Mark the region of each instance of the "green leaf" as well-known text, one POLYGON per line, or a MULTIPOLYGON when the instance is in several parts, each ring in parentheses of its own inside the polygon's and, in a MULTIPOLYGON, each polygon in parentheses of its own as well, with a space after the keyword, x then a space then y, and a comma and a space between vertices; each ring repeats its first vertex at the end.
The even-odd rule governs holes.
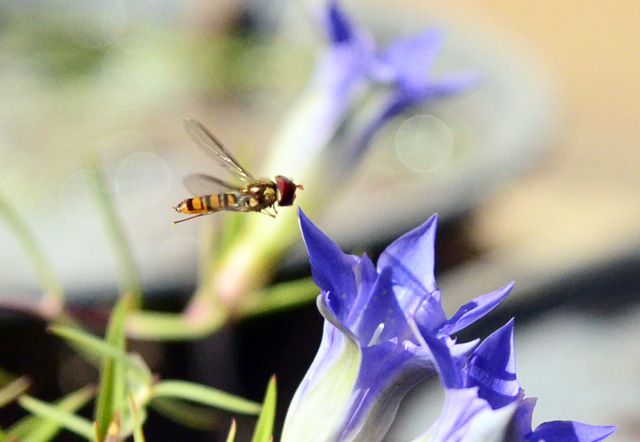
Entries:
POLYGON ((252 439, 252 442, 270 442, 272 439, 276 408, 277 397, 276 382, 276 377, 272 376, 267 387, 261 412, 256 425, 252 439))
POLYGON ((93 426, 88 420, 61 409, 51 404, 39 400, 27 395, 23 395, 18 401, 21 406, 33 414, 45 419, 53 422, 81 436, 92 442, 94 435, 93 426))
POLYGON ((43 253, 29 229, 26 223, 0 194, 0 216, 4 218, 9 228, 11 229, 23 248, 40 282, 44 291, 45 297, 50 298, 53 303, 60 304, 64 301, 64 294, 62 285, 43 253))
POLYGON ((209 431, 213 430, 217 427, 219 420, 219 412, 211 409, 198 406, 179 400, 164 398, 154 398, 149 405, 160 414, 183 426, 203 431, 209 431))
POLYGON ((226 441, 227 442, 234 442, 236 437, 237 425, 235 419, 232 419, 232 420, 226 441))
POLYGON ((86 361, 98 370, 101 368, 103 358, 106 356, 117 358, 126 358, 127 355, 119 351, 102 340, 102 338, 91 334, 81 329, 75 324, 63 324, 59 322, 54 325, 49 325, 47 329, 49 332, 65 340, 70 347, 86 361))
POLYGON ((80 348, 84 352, 102 358, 111 358, 127 362, 127 354, 123 351, 82 330, 76 328, 57 325, 48 327, 50 332, 66 340, 71 344, 80 348))
POLYGON ((24 376, 14 380, 0 389, 0 407, 2 407, 11 402, 12 402, 27 390, 30 384, 29 380, 24 376))
MULTIPOLYGON (((110 356, 104 356, 100 372, 100 384, 97 397, 94 418, 98 428, 99 442, 103 440, 109 426, 113 419, 116 412, 122 409, 125 398, 126 379, 125 372, 125 363, 123 359, 110 356)), ((125 353, 126 338, 125 333, 125 321, 130 302, 130 298, 126 296, 119 300, 112 313, 106 333, 106 343, 111 345, 120 352, 125 353)))
POLYGON ((256 415, 260 410, 260 404, 233 395, 220 390, 197 384, 183 381, 173 380, 159 382, 154 388, 152 394, 152 398, 168 397, 181 399, 215 407, 229 411, 238 413, 256 415))
POLYGON ((145 442, 145 438, 143 432, 142 425, 142 421, 139 412, 132 395, 130 393, 128 396, 130 413, 133 421, 134 427, 133 434, 134 442, 145 442))
MULTIPOLYGON (((27 416, 8 429, 7 434, 7 440, 14 441, 46 442, 52 440, 60 430, 60 426, 56 421, 46 420, 37 416, 27 416)), ((95 392, 93 386, 87 386, 73 392, 53 404, 55 408, 64 412, 73 413, 85 405, 93 396, 95 392)))
POLYGON ((92 152, 88 154, 87 165, 90 170, 89 175, 91 187, 102 215, 115 252, 117 265, 124 292, 132 297, 135 308, 141 305, 141 292, 142 294, 140 279, 136 268, 135 261, 125 234, 114 207, 111 197, 109 193, 107 184, 100 167, 98 156, 92 152))

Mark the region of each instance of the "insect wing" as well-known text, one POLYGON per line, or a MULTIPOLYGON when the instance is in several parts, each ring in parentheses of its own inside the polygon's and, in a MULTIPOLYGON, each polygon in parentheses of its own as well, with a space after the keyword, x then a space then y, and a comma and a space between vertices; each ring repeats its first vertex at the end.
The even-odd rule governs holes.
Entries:
POLYGON ((183 183, 186 189, 194 196, 214 195, 221 192, 236 191, 238 190, 237 186, 234 186, 220 179, 204 174, 192 174, 187 176, 183 179, 183 183))
POLYGON ((199 122, 193 119, 185 119, 185 128, 195 142, 208 153, 212 155, 221 165, 229 170, 242 181, 249 182, 255 181, 255 177, 240 165, 217 138, 212 134, 199 122))

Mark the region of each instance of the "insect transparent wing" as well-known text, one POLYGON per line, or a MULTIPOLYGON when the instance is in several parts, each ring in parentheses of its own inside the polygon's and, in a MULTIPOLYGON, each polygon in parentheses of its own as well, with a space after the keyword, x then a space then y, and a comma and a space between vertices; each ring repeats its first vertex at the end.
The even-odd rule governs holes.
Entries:
POLYGON ((213 195, 222 192, 226 192, 231 190, 236 191, 237 187, 217 178, 204 174, 192 174, 187 176, 183 179, 183 183, 186 189, 194 196, 213 195))
POLYGON ((240 165, 234 157, 230 154, 219 140, 212 134, 199 122, 193 119, 185 119, 184 123, 187 131, 195 142, 204 150, 215 158, 220 164, 228 169, 241 180, 247 182, 255 181, 255 177, 240 165))

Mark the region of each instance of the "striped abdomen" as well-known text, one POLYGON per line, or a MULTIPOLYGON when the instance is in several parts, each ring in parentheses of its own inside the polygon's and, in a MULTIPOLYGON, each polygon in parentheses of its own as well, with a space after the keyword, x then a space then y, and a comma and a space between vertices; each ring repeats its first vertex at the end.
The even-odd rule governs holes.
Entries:
POLYGON ((176 211, 185 214, 202 214, 224 210, 239 210, 238 199, 234 193, 229 192, 190 198, 184 200, 174 207, 176 211))

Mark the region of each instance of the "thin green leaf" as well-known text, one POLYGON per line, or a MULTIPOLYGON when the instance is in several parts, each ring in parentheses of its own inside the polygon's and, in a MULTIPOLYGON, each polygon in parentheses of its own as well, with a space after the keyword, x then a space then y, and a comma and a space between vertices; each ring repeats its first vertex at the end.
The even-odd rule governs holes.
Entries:
MULTIPOLYGON (((96 405, 94 419, 97 423, 100 441, 103 440, 109 426, 113 419, 116 412, 121 409, 125 398, 126 381, 125 370, 125 360, 105 355, 102 363, 100 377, 100 383, 96 405)), ((125 322, 126 316, 130 303, 130 298, 126 296, 119 300, 112 313, 106 333, 106 343, 114 347, 120 352, 125 353, 126 349, 125 322)))
POLYGON ((62 285, 43 253, 29 229, 26 223, 0 194, 0 216, 4 218, 8 226, 13 232, 22 246, 41 284, 44 291, 45 298, 47 297, 57 304, 62 304, 64 300, 64 293, 62 285))
MULTIPOLYGON (((7 434, 7 440, 14 441, 46 442, 53 439, 60 430, 60 426, 56 421, 46 420, 37 416, 27 416, 8 429, 7 434)), ((93 386, 86 386, 67 395, 53 404, 55 408, 64 412, 73 413, 85 405, 93 396, 95 392, 93 386)))
POLYGON ((152 383, 152 375, 142 359, 138 355, 132 354, 128 354, 92 335, 82 330, 70 327, 56 325, 48 327, 50 332, 64 339, 93 364, 97 366, 101 366, 101 360, 107 357, 113 358, 125 364, 128 370, 127 373, 134 376, 139 383, 148 384, 152 383))
POLYGON ((142 421, 140 417, 139 412, 132 395, 130 393, 128 396, 130 413, 132 418, 134 427, 133 434, 134 442, 145 442, 145 439, 142 427, 142 421))
POLYGON ((14 380, 0 389, 0 407, 2 407, 9 403, 13 402, 16 399, 27 390, 30 384, 28 378, 23 376, 14 380))
POLYGON ((226 441, 227 442, 235 442, 236 433, 237 429, 237 425, 235 419, 232 419, 232 420, 226 441))
POLYGON ((183 381, 172 380, 168 380, 159 383, 153 388, 152 397, 155 398, 168 397, 181 399, 215 407, 229 411, 238 413, 254 415, 259 413, 260 409, 260 404, 239 397, 223 391, 197 384, 183 381))
POLYGON ((81 349, 85 352, 101 358, 112 358, 126 362, 127 360, 127 354, 119 349, 84 331, 76 328, 64 326, 55 325, 49 327, 49 331, 81 349))
POLYGON ((290 309, 313 302, 317 297, 319 293, 319 289, 310 277, 298 280, 279 284, 271 287, 250 297, 255 301, 242 307, 241 314, 244 317, 259 316, 290 309))
POLYGON ((88 420, 61 409, 51 404, 39 400, 27 395, 23 395, 18 401, 21 406, 33 414, 47 420, 52 421, 61 426, 81 436, 90 441, 93 440, 94 434, 92 425, 88 420))
POLYGON ((90 169, 89 177, 91 186, 106 226, 108 233, 113 244, 116 261, 124 293, 128 294, 133 297, 133 301, 136 307, 140 306, 141 302, 141 284, 134 258, 125 234, 114 207, 113 202, 109 193, 107 184, 99 164, 99 160, 96 154, 92 152, 88 154, 87 164, 90 169))
POLYGON ((270 442, 272 438, 275 417, 277 397, 276 382, 276 377, 272 376, 267 387, 261 412, 252 438, 252 442, 270 442))
POLYGON ((202 431, 211 431, 216 429, 219 422, 219 411, 201 407, 179 400, 164 398, 154 398, 149 405, 160 414, 177 423, 183 426, 202 431))

